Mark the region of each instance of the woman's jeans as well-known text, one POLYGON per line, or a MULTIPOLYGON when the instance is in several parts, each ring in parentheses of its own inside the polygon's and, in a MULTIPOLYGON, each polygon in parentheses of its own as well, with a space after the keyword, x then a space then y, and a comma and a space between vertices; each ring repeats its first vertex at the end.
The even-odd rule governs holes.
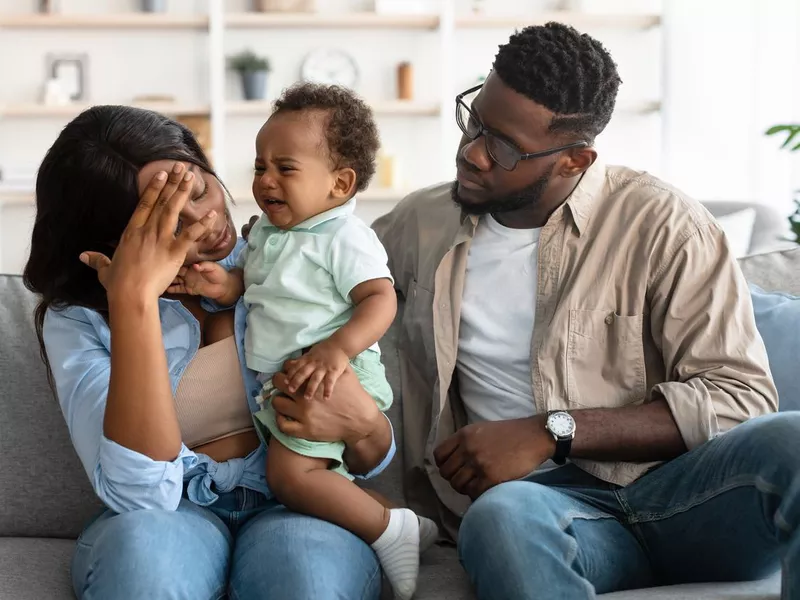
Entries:
POLYGON ((596 594, 618 590, 689 582, 750 580, 769 576, 783 566, 782 599, 800 600, 800 411, 758 417, 656 469, 625 488, 606 484, 571 465, 533 477, 529 480, 501 484, 482 495, 466 513, 459 535, 459 555, 482 600, 578 600, 594 598, 596 594))
POLYGON ((146 510, 118 514, 107 510, 87 527, 79 539, 72 564, 73 587, 79 600, 173 600, 214 600, 228 596, 232 600, 277 600, 378 599, 381 588, 381 576, 378 561, 369 546, 348 531, 324 521, 290 512, 277 502, 243 487, 221 495, 214 505, 204 509, 184 499, 176 511, 146 510))

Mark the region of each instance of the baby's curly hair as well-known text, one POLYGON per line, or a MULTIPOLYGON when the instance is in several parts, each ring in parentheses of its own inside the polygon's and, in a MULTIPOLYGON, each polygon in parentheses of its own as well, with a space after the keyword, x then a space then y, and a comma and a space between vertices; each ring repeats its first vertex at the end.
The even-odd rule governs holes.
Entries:
POLYGON ((335 168, 352 168, 356 174, 356 189, 360 192, 366 189, 376 170, 376 156, 380 146, 379 132, 370 108, 363 100, 350 90, 341 86, 320 84, 304 82, 296 84, 284 91, 280 98, 275 102, 273 114, 292 111, 317 110, 327 113, 327 121, 324 125, 329 153, 335 168))

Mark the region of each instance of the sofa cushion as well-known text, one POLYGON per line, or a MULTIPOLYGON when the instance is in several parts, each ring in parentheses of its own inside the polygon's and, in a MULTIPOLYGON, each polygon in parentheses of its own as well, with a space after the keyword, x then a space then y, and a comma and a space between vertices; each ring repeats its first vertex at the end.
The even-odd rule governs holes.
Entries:
POLYGON ((26 538, 0 538, 0 600, 74 600, 70 572, 71 560, 75 545, 75 541, 54 539, 26 538))
POLYGON ((768 293, 751 283, 751 293, 757 326, 765 344, 774 381, 777 388, 780 402, 780 410, 800 410, 800 380, 797 376, 800 366, 800 297, 778 292, 768 293))
POLYGON ((795 295, 800 295, 800 246, 794 246, 790 249, 749 256, 739 260, 739 264, 747 280, 752 283, 767 291, 778 291, 795 295))
POLYGON ((731 582, 690 584, 619 592, 598 596, 604 600, 779 600, 781 583, 779 572, 772 577, 764 580, 751 582, 731 582))
POLYGON ((2 462, 0 479, 0 536, 19 536, 76 538, 85 522, 101 508, 74 451, 58 404, 48 386, 31 317, 35 302, 35 297, 25 289, 20 278, 15 276, 0 276, 0 373, 2 377, 0 388, 0 455, 2 462))

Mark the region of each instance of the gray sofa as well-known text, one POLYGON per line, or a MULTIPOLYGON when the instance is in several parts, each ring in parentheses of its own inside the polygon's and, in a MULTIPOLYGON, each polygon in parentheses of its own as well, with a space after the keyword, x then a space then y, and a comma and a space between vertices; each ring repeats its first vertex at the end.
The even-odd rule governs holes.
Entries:
MULTIPOLYGON (((0 600, 57 600, 73 598, 69 573, 70 560, 76 539, 84 523, 101 508, 74 453, 59 409, 48 388, 30 316, 36 299, 25 290, 18 276, 0 276, 0 415, 0 595, 0 600)), ((665 600, 778 599, 779 584, 778 576, 762 582, 690 585, 603 595, 607 600, 665 600)), ((423 600, 459 600, 473 597, 453 547, 437 546, 423 557, 418 599, 423 600)), ((769 290, 782 290, 800 295, 800 249, 745 259, 741 265, 749 279, 769 290)), ((374 482, 374 486, 396 501, 402 501, 402 458, 400 453, 388 471, 374 482)), ((386 363, 398 398, 395 333, 393 329, 382 344, 386 363)), ((399 442, 402 436, 401 402, 396 402, 391 415, 399 442)), ((762 239, 769 240, 775 236, 765 233, 762 239)))

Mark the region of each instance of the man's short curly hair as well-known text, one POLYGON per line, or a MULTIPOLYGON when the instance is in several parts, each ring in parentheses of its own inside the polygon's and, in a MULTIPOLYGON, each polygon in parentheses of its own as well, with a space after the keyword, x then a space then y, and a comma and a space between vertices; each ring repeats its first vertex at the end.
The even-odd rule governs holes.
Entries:
POLYGON ((495 58, 494 71, 504 83, 517 92, 552 111, 555 115, 550 125, 550 131, 573 133, 590 143, 607 125, 612 115, 620 82, 617 66, 602 44, 587 34, 581 34, 572 27, 551 21, 544 26, 529 26, 513 34, 508 43, 501 46, 495 58))
POLYGON ((306 110, 321 111, 327 115, 324 125, 329 154, 335 168, 352 168, 356 174, 356 188, 359 192, 366 189, 376 170, 376 156, 380 146, 379 132, 371 110, 367 104, 352 91, 341 86, 316 84, 307 82, 297 84, 287 89, 275 103, 273 114, 306 110))

